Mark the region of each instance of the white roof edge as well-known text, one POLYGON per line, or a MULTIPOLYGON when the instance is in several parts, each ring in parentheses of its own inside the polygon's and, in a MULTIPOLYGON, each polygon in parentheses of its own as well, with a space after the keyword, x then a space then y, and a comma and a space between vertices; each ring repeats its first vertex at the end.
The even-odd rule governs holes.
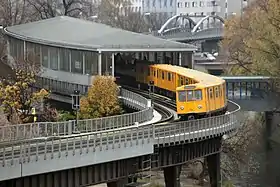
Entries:
POLYGON ((110 52, 193 52, 197 50, 196 48, 119 48, 121 49, 115 48, 101 48, 97 51, 110 52))

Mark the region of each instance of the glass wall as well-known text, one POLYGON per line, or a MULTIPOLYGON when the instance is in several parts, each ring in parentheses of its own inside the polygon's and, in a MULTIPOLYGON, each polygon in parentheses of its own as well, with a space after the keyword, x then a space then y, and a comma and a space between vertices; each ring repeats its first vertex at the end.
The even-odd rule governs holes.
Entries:
MULTIPOLYGON (((70 49, 60 48, 37 44, 30 42, 26 42, 26 58, 29 60, 36 61, 42 65, 42 66, 53 70, 69 72, 83 74, 98 75, 98 52, 82 51, 70 49)), ((24 58, 23 53, 24 55, 24 42, 10 37, 10 53, 12 57, 19 58, 24 58)), ((102 75, 111 75, 111 68, 112 64, 111 53, 102 53, 102 75)))
POLYGON ((50 65, 50 69, 56 70, 60 69, 58 67, 58 62, 59 58, 58 54, 59 48, 51 47, 49 47, 49 57, 50 65))
POLYGON ((40 45, 34 43, 28 42, 26 42, 26 58, 29 60, 39 64, 41 63, 40 45))
POLYGON ((49 55, 48 48, 50 47, 44 46, 42 44, 41 49, 42 53, 42 57, 41 62, 42 60, 42 66, 48 68, 49 68, 49 55))
POLYGON ((93 52, 85 52, 85 73, 91 75, 98 75, 98 54, 93 52))
POLYGON ((24 42, 21 40, 16 39, 14 38, 10 38, 9 43, 10 41, 10 52, 11 56, 15 58, 16 59, 23 59, 24 55, 23 57, 24 51, 23 53, 24 49, 24 42))
POLYGON ((102 53, 102 75, 111 75, 112 73, 112 60, 111 53, 102 53))
POLYGON ((71 72, 76 73, 84 74, 83 73, 83 52, 76 50, 71 50, 71 72))
POLYGON ((70 50, 68 49, 60 48, 59 52, 60 62, 60 70, 63 71, 70 72, 70 50))

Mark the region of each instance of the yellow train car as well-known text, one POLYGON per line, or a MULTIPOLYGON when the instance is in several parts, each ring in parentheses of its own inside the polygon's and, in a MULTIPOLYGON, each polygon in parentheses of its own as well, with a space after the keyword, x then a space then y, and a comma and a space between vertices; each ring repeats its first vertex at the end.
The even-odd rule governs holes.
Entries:
POLYGON ((226 85, 224 80, 218 77, 198 71, 178 66, 171 65, 165 64, 154 64, 136 63, 136 82, 147 85, 152 82, 155 88, 155 92, 168 96, 172 98, 176 99, 177 111, 178 115, 186 117, 188 119, 195 119, 207 116, 217 115, 225 113, 227 108, 226 91, 226 85))

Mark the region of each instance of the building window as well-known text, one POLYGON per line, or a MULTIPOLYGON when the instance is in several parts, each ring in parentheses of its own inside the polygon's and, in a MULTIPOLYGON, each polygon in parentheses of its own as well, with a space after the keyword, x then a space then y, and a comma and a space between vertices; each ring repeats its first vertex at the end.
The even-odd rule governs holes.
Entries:
POLYGON ((153 7, 157 6, 154 4, 156 4, 156 0, 153 0, 153 7))
POLYGON ((75 50, 71 50, 71 72, 76 73, 78 73, 82 74, 83 72, 83 57, 82 52, 75 50))
POLYGON ((189 7, 189 2, 185 2, 185 7, 189 7))
POLYGON ((173 0, 170 0, 170 5, 172 8, 173 4, 173 0))
POLYGON ((178 8, 182 8, 182 2, 179 2, 178 4, 178 8))
POLYGON ((167 0, 164 0, 164 7, 167 7, 167 0))
POLYGON ((70 50, 66 49, 60 49, 59 51, 60 55, 59 53, 60 59, 60 70, 70 72, 70 60, 69 56, 70 54, 70 50))
POLYGON ((197 7, 197 2, 192 2, 192 7, 197 7))
POLYGON ((91 75, 98 75, 98 57, 97 53, 91 52, 85 52, 85 73, 91 75))
POLYGON ((49 66, 48 65, 49 57, 48 52, 48 48, 49 47, 45 46, 40 47, 42 48, 42 66, 48 68, 49 66))
POLYGON ((212 6, 218 6, 216 1, 211 1, 212 6))
POLYGON ((204 7, 204 5, 205 5, 203 1, 200 1, 200 7, 204 7))
POLYGON ((159 5, 161 9, 162 8, 162 4, 161 0, 157 0, 159 1, 159 5))
POLYGON ((50 58, 49 56, 50 60, 50 68, 54 70, 58 70, 58 49, 53 47, 51 47, 49 48, 50 58))

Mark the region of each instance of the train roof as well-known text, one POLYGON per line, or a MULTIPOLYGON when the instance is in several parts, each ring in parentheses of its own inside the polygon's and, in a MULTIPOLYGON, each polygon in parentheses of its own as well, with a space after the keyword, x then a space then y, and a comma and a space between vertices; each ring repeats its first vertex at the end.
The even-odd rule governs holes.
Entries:
POLYGON ((222 84, 226 81, 221 78, 210 74, 209 74, 199 71, 183 67, 174 65, 164 64, 155 64, 151 66, 153 66, 157 68, 171 72, 175 72, 180 75, 188 77, 198 82, 197 85, 200 86, 214 86, 222 84))

